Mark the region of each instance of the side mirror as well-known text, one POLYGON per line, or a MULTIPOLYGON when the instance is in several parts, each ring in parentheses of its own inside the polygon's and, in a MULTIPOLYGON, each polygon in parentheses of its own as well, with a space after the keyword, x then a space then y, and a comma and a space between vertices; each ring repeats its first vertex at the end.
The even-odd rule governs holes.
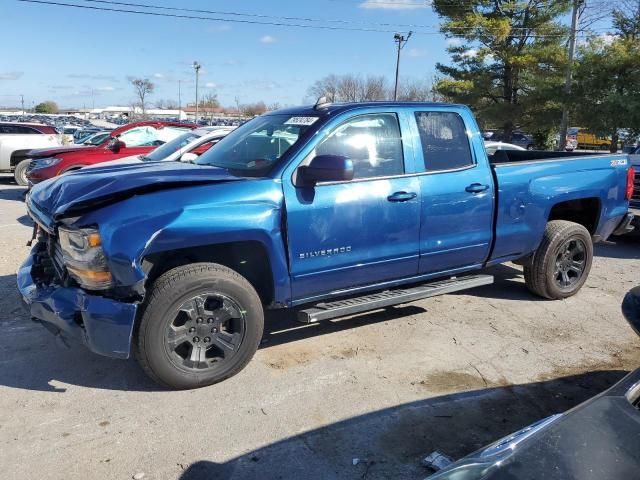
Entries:
POLYGON ((190 152, 188 152, 183 154, 180 158, 180 162, 192 163, 198 158, 197 154, 190 152))
POLYGON ((112 152, 117 153, 123 148, 126 148, 126 144, 122 141, 118 139, 113 139, 109 146, 109 148, 112 152))
POLYGON ((313 158, 308 166, 303 166, 299 167, 298 172, 304 185, 312 186, 319 182, 342 181, 348 181, 353 179, 354 173, 352 161, 343 156, 333 155, 320 155, 313 158))

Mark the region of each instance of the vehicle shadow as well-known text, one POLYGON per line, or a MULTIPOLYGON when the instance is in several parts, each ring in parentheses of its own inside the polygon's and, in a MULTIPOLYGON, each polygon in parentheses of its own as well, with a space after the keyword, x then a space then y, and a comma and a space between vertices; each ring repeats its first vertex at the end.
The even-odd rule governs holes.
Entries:
POLYGON ((32 227, 34 223, 32 219, 27 215, 22 215, 22 216, 16 219, 16 221, 22 225, 32 227))
POLYGON ((609 241, 601 243, 595 245, 594 251, 594 255, 600 257, 623 259, 640 259, 640 234, 633 233, 625 235, 610 238, 609 241))
MULTIPOLYGON (((547 416, 565 411, 608 388, 624 376, 627 371, 596 371, 526 384, 449 394, 403 404, 355 417, 275 442, 222 463, 205 460, 186 466, 179 480, 288 479, 323 480, 400 478, 407 479, 422 479, 431 473, 420 465, 420 460, 433 451, 438 450, 456 459, 466 455, 502 437, 547 416)), ((216 446, 211 446, 211 458, 215 458, 217 450, 216 446)))
POLYGON ((500 264, 486 269, 481 272, 483 274, 493 275, 495 280, 493 284, 479 287, 459 292, 460 295, 469 295, 486 298, 501 299, 519 301, 548 301, 531 293, 525 285, 523 280, 524 276, 522 271, 522 267, 510 264, 500 264))
MULTIPOLYGON (((165 391, 148 378, 133 359, 123 361, 94 354, 81 345, 72 345, 71 349, 57 343, 54 336, 41 325, 31 321, 22 306, 16 287, 16 275, 0 276, 0 310, 4 312, 2 316, 3 334, 0 338, 0 350, 4 358, 0 363, 0 385, 29 390, 57 392, 65 392, 66 388, 58 383, 110 390, 145 391, 165 391)), ((382 310, 335 321, 304 325, 295 321, 293 312, 281 311, 267 312, 261 349, 268 348, 316 336, 334 333, 376 323, 389 321, 424 312, 422 308, 410 305, 382 310)))

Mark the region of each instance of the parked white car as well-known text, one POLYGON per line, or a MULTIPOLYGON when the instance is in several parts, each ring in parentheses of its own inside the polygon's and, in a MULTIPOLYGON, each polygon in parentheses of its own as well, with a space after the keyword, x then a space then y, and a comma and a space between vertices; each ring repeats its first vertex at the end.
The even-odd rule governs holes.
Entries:
POLYGON ((107 162, 100 163, 85 167, 85 169, 129 164, 142 162, 167 161, 180 161, 192 162, 198 158, 198 156, 223 138, 237 127, 223 126, 214 126, 210 127, 204 127, 189 131, 165 143, 147 154, 130 156, 107 162))
POLYGON ((27 180, 25 174, 30 160, 25 156, 31 149, 56 147, 61 145, 61 140, 55 129, 47 125, 22 123, 0 123, 0 172, 6 173, 13 172, 17 183, 22 186, 27 186, 27 180))
POLYGON ((498 150, 518 150, 522 151, 526 149, 516 145, 508 143, 496 141, 485 141, 485 148, 488 155, 492 155, 498 150))

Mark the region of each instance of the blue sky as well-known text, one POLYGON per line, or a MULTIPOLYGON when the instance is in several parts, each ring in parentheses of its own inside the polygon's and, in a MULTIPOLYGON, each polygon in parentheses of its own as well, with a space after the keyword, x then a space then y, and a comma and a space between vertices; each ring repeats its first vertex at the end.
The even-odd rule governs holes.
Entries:
MULTIPOLYGON (((95 107, 131 103, 134 95, 126 77, 149 77, 156 85, 156 91, 150 99, 177 99, 178 79, 182 80, 182 102, 193 101, 195 77, 191 64, 195 59, 201 63, 200 92, 215 91, 224 105, 233 105, 236 96, 244 103, 261 100, 283 104, 299 104, 305 99, 307 88, 317 79, 330 73, 382 74, 392 79, 395 66, 395 46, 392 33, 342 31, 178 19, 79 9, 1 0, 0 18, 3 46, 0 50, 0 105, 19 106, 19 95, 24 94, 26 107, 47 99, 56 100, 62 106, 95 107)), ((349 21, 351 27, 406 31, 406 27, 376 25, 381 23, 425 25, 414 30, 437 32, 438 19, 431 9, 422 7, 420 0, 226 0, 128 0, 133 3, 277 16, 304 17, 349 21)), ((448 61, 445 37, 439 34, 415 34, 403 51, 401 78, 429 78, 434 74, 436 61, 448 61)), ((278 20, 252 17, 229 16, 225 18, 273 21, 278 20)), ((83 0, 58 0, 67 3, 83 4, 83 0)), ((181 12, 167 12, 190 15, 205 15, 181 12)))

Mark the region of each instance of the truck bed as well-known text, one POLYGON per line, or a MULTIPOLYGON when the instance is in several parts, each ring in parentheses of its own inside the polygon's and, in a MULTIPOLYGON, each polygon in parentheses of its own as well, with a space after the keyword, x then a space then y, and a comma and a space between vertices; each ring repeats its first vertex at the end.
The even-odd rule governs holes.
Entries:
MULTIPOLYGON (((523 162, 551 160, 559 160, 580 157, 602 156, 603 153, 566 152, 546 151, 498 150, 492 155, 487 156, 491 164, 497 164, 523 162)), ((603 154, 608 156, 609 154, 603 154)))
POLYGON ((628 206, 624 198, 629 156, 614 154, 589 154, 568 152, 518 151, 501 150, 489 158, 496 188, 494 227, 494 247, 488 264, 495 264, 534 251, 540 243, 547 221, 556 217, 561 218, 568 213, 585 217, 583 222, 594 236, 594 240, 605 239, 614 231, 621 216, 627 213, 628 206))

